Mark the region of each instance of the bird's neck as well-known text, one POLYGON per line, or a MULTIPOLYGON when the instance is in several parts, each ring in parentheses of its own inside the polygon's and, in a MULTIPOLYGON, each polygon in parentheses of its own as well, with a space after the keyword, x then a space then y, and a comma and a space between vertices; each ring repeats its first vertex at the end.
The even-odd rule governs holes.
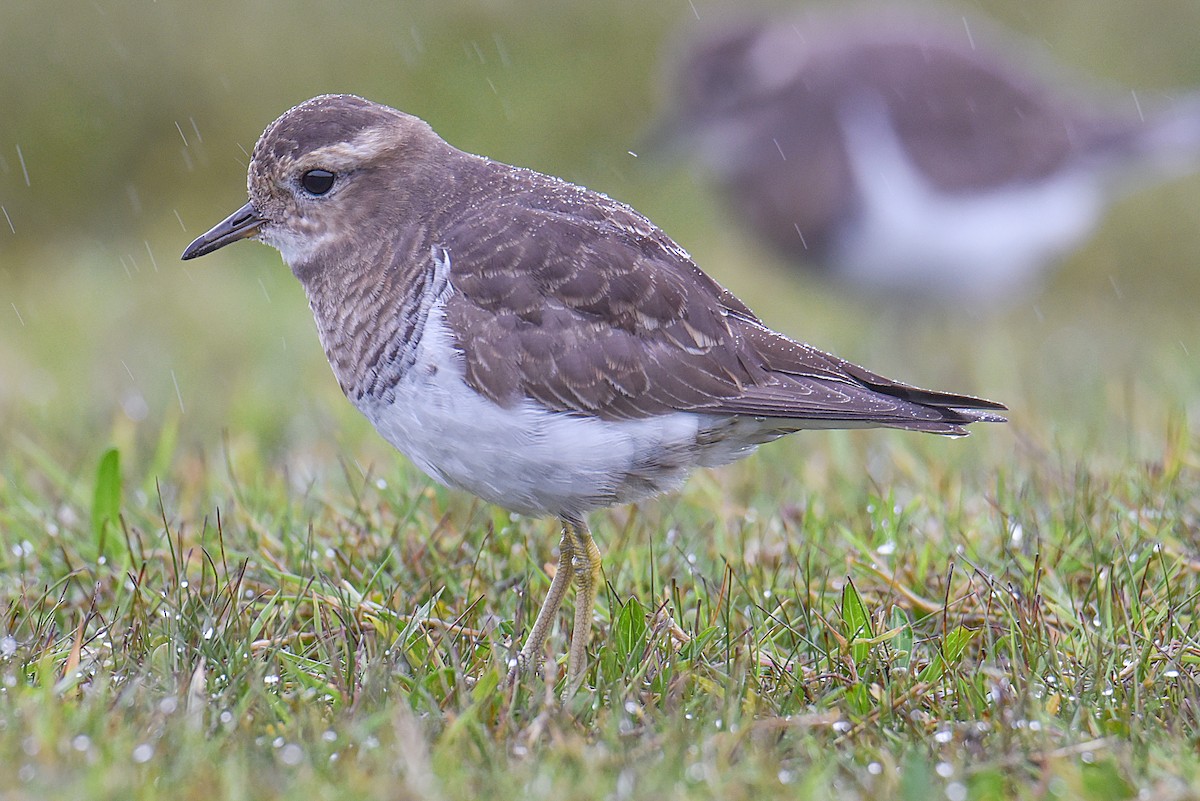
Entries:
POLYGON ((431 303, 444 289, 447 281, 446 270, 440 270, 427 228, 411 227, 334 257, 345 261, 310 272, 304 285, 324 351, 344 394, 360 408, 371 401, 388 401, 395 387, 413 366, 431 303))
POLYGON ((430 308, 449 283, 449 262, 439 240, 450 219, 461 223, 463 212, 482 197, 501 192, 493 162, 453 150, 447 157, 458 162, 455 170, 408 174, 372 203, 374 224, 358 228, 345 242, 329 246, 304 263, 290 264, 306 290, 322 344, 339 383, 348 398, 358 406, 387 396, 413 364, 430 308))

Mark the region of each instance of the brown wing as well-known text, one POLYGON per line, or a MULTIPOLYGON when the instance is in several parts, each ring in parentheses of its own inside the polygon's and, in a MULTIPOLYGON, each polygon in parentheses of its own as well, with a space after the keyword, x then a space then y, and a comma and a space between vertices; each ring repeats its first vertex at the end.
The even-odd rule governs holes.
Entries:
POLYGON ((986 401, 927 392, 895 383, 766 329, 746 306, 696 267, 687 254, 644 217, 604 196, 531 173, 522 173, 535 187, 487 207, 478 216, 443 232, 455 293, 447 305, 448 320, 463 353, 469 385, 504 406, 530 397, 548 408, 611 419, 636 419, 680 409, 862 425, 885 425, 960 434, 959 425, 983 417, 957 408, 1004 408, 986 401))
POLYGON ((1054 78, 1058 69, 1048 71, 1042 55, 979 24, 982 45, 978 50, 966 36, 960 20, 912 17, 902 13, 893 21, 851 18, 844 32, 850 41, 828 46, 790 91, 813 102, 841 103, 867 92, 885 103, 891 123, 921 170, 938 189, 951 192, 1041 180, 1061 169, 1065 162, 1116 148, 1137 130, 1137 119, 1108 112, 1082 88, 1054 78))
MULTIPOLYGON (((738 151, 725 153, 726 162, 736 165, 724 179, 742 212, 787 252, 807 262, 827 251, 841 221, 855 210, 855 189, 843 138, 843 116, 854 103, 876 102, 922 174, 936 189, 953 193, 1043 181, 1073 160, 1100 161, 1130 150, 1144 135, 1144 125, 1134 117, 1114 113, 1073 86, 1058 87, 1045 73, 1037 53, 1021 59, 1026 48, 1008 45, 1003 37, 982 35, 983 48, 974 50, 960 20, 872 10, 866 15, 853 13, 794 27, 790 21, 775 26, 774 39, 791 47, 790 58, 805 58, 797 78, 756 98, 748 88, 742 105, 714 110, 710 119, 700 115, 698 125, 715 120, 716 125, 742 131, 738 151)), ((728 40, 743 56, 706 51, 697 55, 718 59, 706 72, 734 80, 745 71, 753 40, 740 33, 728 40)))
POLYGON ((910 155, 937 188, 951 192, 1040 180, 1056 171, 1084 145, 1076 128, 1078 113, 1063 100, 1052 96, 1049 90, 985 53, 963 52, 948 46, 922 47, 904 44, 878 46, 864 50, 861 81, 875 88, 884 99, 897 134, 908 146, 910 155))

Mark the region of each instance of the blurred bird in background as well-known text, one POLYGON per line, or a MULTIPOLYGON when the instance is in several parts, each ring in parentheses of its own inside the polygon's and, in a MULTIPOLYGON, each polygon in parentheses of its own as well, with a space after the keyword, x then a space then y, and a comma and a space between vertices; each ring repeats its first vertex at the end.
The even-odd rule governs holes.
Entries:
POLYGON ((687 44, 674 62, 670 111, 655 135, 659 143, 693 152, 719 183, 736 211, 784 256, 853 289, 893 299, 980 307, 999 306, 1029 291, 1056 260, 1087 239, 1108 204, 1140 186, 1185 174, 1200 165, 1200 95, 1187 94, 1164 108, 1151 108, 1129 93, 1088 91, 1017 39, 975 19, 914 9, 857 7, 850 12, 829 9, 772 21, 729 21, 687 44))

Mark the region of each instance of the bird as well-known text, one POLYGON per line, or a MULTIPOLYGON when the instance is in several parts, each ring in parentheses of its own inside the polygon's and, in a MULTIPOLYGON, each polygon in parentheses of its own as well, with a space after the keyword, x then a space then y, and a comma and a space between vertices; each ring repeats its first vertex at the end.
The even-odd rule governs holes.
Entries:
POLYGON ((1088 90, 1022 41, 984 20, 901 6, 819 10, 771 19, 729 19, 678 47, 667 68, 670 99, 651 141, 674 153, 693 153, 750 230, 787 260, 847 290, 905 304, 1002 308, 1036 289, 1052 266, 1090 235, 1108 204, 1139 186, 1194 170, 1200 162, 1200 95, 1189 92, 1163 109, 1142 108, 1135 95, 1088 90))
POLYGON ((268 125, 253 150, 248 170, 248 202, 187 246, 181 258, 191 260, 242 239, 255 239, 277 248, 305 289, 327 359, 343 392, 383 437, 433 479, 525 516, 557 516, 562 524, 558 563, 549 592, 507 676, 541 668, 544 648, 570 584, 577 592, 564 695, 583 681, 602 558, 587 524, 588 512, 676 489, 692 469, 739 460, 763 443, 802 429, 887 427, 958 436, 973 422, 1004 422, 1002 404, 966 395, 929 391, 888 379, 771 330, 742 302, 699 269, 686 251, 632 207, 564 180, 457 150, 420 118, 353 95, 322 95, 299 104, 268 125))

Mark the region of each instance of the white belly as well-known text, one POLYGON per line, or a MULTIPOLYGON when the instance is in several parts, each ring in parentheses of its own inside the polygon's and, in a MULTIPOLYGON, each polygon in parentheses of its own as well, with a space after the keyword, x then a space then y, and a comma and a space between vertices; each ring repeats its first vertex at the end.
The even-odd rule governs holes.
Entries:
POLYGON ((882 109, 865 98, 845 110, 843 125, 849 159, 861 199, 859 219, 840 234, 832 255, 844 279, 876 292, 900 292, 987 302, 1015 294, 1027 288, 1052 261, 1079 243, 1094 226, 1101 210, 1103 194, 1098 177, 1085 169, 1069 170, 1039 182, 992 187, 977 193, 946 194, 933 188, 913 166, 882 109))
POLYGON ((697 447, 697 434, 714 419, 683 411, 637 421, 611 421, 550 411, 529 400, 507 409, 476 393, 464 382, 460 356, 453 346, 440 308, 429 315, 416 362, 395 389, 392 403, 366 398, 358 406, 383 437, 434 479, 506 508, 525 514, 582 515, 594 508, 628 502, 679 486, 696 465, 728 461, 753 451, 753 445, 729 443, 716 450, 697 447))

